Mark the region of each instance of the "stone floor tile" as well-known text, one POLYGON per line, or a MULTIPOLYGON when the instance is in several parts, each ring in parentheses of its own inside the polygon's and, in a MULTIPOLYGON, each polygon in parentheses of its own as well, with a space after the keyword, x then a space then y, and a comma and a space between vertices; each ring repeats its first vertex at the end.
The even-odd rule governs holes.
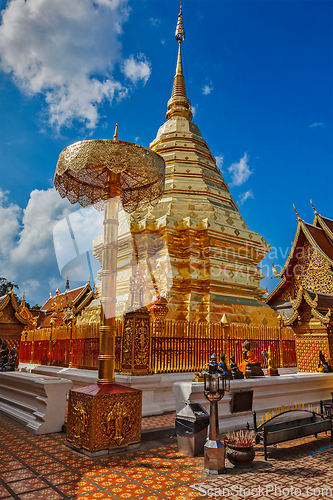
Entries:
POLYGON ((141 500, 139 499, 146 500, 158 500, 166 498, 156 494, 150 494, 148 495, 137 497, 137 500, 141 500))
POLYGON ((33 467, 36 472, 40 475, 45 475, 68 470, 66 466, 66 464, 64 464, 57 462, 47 464, 43 465, 38 465, 33 467))
POLYGON ((106 459, 100 460, 102 463, 113 469, 118 470, 122 470, 127 469, 138 466, 138 463, 132 460, 117 458, 108 458, 106 459))
POLYGON ((77 468, 85 466, 94 465, 95 463, 95 461, 91 459, 87 458, 82 458, 76 457, 78 458, 73 458, 65 460, 63 462, 70 467, 75 468, 77 468))
POLYGON ((203 468, 204 461, 203 457, 187 457, 185 458, 175 458, 175 463, 177 463, 183 466, 191 467, 196 466, 200 466, 203 468))
POLYGON ((149 493, 149 490, 135 483, 128 483, 121 486, 113 487, 114 488, 109 488, 109 490, 115 497, 120 499, 123 500, 133 499, 144 495, 149 493))
POLYGON ((83 467, 77 468, 76 471, 86 477, 92 477, 104 474, 109 473, 111 472, 110 468, 104 465, 94 464, 96 465, 91 465, 83 467))
POLYGON ((193 471, 188 469, 181 469, 183 470, 173 472, 168 474, 168 476, 181 482, 186 482, 195 481, 203 479, 207 479, 207 474, 201 473, 197 471, 193 471))
POLYGON ((0 485, 0 496, 1 500, 3 498, 7 498, 11 496, 7 489, 4 486, 0 485))
MULTIPOLYGON (((1 463, 1 471, 3 472, 12 471, 18 469, 25 467, 24 466, 20 461, 16 460, 12 460, 12 461, 1 463)), ((0 456, 0 460, 1 462, 1 458, 0 456)))
POLYGON ((60 452, 64 452, 68 451, 68 447, 65 445, 57 443, 55 445, 54 442, 52 446, 43 447, 43 451, 44 451, 47 453, 52 454, 60 452))
POLYGON ((178 470, 182 468, 182 465, 176 463, 172 461, 165 461, 165 460, 153 464, 153 468, 158 471, 160 472, 167 473, 173 471, 178 470))
POLYGON ((55 458, 62 461, 69 459, 82 458, 78 453, 70 451, 64 451, 66 452, 53 453, 54 458, 55 458))
POLYGON ((83 495, 81 494, 92 492, 97 490, 97 487, 89 482, 84 480, 79 480, 81 481, 74 481, 70 483, 57 486, 58 490, 62 491, 66 496, 67 497, 71 497, 77 495, 83 495))
POLYGON ((143 485, 153 490, 159 491, 173 486, 179 485, 178 481, 176 481, 166 476, 162 475, 158 475, 151 478, 145 478, 139 481, 143 484, 143 485))
POLYGON ((58 493, 52 489, 51 488, 47 488, 45 489, 39 490, 34 492, 28 493, 21 495, 19 495, 20 500, 56 500, 63 499, 63 496, 58 493))
POLYGON ((48 475, 44 476, 46 477, 44 478, 52 484, 57 485, 62 484, 73 481, 78 481, 81 477, 80 475, 74 472, 67 470, 69 471, 65 471, 48 475))
POLYGON ((28 469, 24 468, 26 469, 21 469, 13 471, 1 473, 0 478, 7 483, 12 483, 10 482, 18 481, 23 479, 27 479, 31 478, 36 477, 36 474, 28 469))
POLYGON ((10 484, 10 488, 17 494, 19 494, 27 492, 32 492, 32 491, 40 489, 45 488, 46 484, 46 483, 39 478, 32 478, 34 479, 23 480, 15 482, 10 484))
POLYGON ((139 457, 141 456, 135 458, 136 461, 142 464, 146 464, 148 465, 153 463, 162 461, 164 459, 161 457, 157 456, 153 454, 147 454, 144 456, 139 457))
POLYGON ((130 482, 129 481, 129 479, 120 474, 116 473, 108 473, 110 474, 106 474, 99 476, 94 477, 92 480, 100 486, 104 488, 110 487, 111 486, 115 486, 121 484, 130 482))
POLYGON ((132 479, 138 480, 147 477, 153 476, 154 475, 158 473, 146 467, 134 467, 123 471, 124 474, 132 479))
POLYGON ((16 458, 16 457, 7 452, 8 453, 3 453, 0 458, 2 464, 4 462, 11 461, 16 458))
POLYGON ((90 493, 86 495, 82 496, 77 496, 76 495, 75 500, 102 500, 110 498, 115 498, 110 495, 104 492, 98 491, 96 492, 90 493))
POLYGON ((50 463, 55 463, 55 458, 54 458, 51 456, 45 454, 41 454, 41 455, 34 457, 25 458, 24 461, 27 465, 33 467, 39 465, 44 465, 50 463))
POLYGON ((189 500, 203 496, 201 495, 203 494, 187 486, 178 486, 173 488, 169 489, 163 491, 163 495, 167 497, 168 498, 178 500, 189 500))
POLYGON ((31 450, 25 450, 17 451, 16 450, 15 455, 22 459, 30 458, 33 457, 40 456, 41 452, 39 449, 36 448, 31 450))

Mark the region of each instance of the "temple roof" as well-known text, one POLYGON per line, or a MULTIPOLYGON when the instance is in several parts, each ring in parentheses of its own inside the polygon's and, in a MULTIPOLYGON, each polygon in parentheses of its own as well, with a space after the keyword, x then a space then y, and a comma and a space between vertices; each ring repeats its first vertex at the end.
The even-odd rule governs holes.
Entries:
POLYGON ((70 303, 71 307, 72 306, 78 307, 81 301, 86 298, 86 294, 89 294, 92 290, 89 282, 85 285, 71 290, 67 290, 62 293, 58 293, 54 296, 50 297, 41 308, 41 311, 44 311, 45 313, 49 313, 55 310, 55 305, 57 306, 58 310, 62 310, 68 308, 70 303))
MULTIPOLYGON (((9 303, 10 303, 14 311, 15 316, 22 324, 27 325, 29 324, 32 317, 32 315, 25 305, 25 301, 23 296, 22 304, 18 305, 13 291, 14 285, 13 283, 13 288, 5 293, 6 294, 0 297, 0 312, 4 310, 9 303)), ((0 319, 1 322, 1 316, 0 319)))
POLYGON ((328 263, 327 271, 333 275, 332 271, 333 261, 333 221, 318 214, 311 201, 315 214, 313 224, 305 223, 296 211, 298 218, 298 223, 293 243, 288 256, 280 272, 277 272, 273 263, 273 271, 276 278, 281 279, 280 283, 272 291, 264 301, 270 305, 277 301, 284 291, 290 287, 290 280, 293 275, 293 268, 298 262, 298 255, 300 255, 306 241, 310 244, 313 249, 328 263))
POLYGON ((333 241, 333 220, 329 219, 330 218, 323 217, 317 212, 314 206, 311 201, 311 204, 314 210, 315 215, 313 225, 317 227, 320 227, 325 233, 328 238, 332 241, 333 241))
MULTIPOLYGON (((331 239, 329 236, 320 225, 319 226, 312 225, 305 222, 299 217, 298 224, 292 247, 284 265, 279 273, 275 269, 273 263, 273 270, 276 278, 281 279, 284 275, 291 276, 291 269, 297 261, 297 254, 301 248, 303 248, 305 240, 326 260, 328 264, 333 266, 333 233, 331 239)), ((320 219, 322 222, 327 221, 333 224, 333 220, 321 218, 317 218, 318 224, 320 219)), ((275 290, 269 295, 271 296, 275 290)))
POLYGON ((328 294, 318 293, 309 290, 305 290, 313 301, 317 296, 317 309, 322 309, 326 310, 331 309, 333 310, 333 296, 328 294))
POLYGON ((71 320, 73 316, 77 316, 95 297, 95 290, 90 287, 90 281, 85 285, 71 290, 67 289, 62 293, 58 290, 56 291, 56 295, 50 297, 42 307, 41 311, 45 316, 44 321, 40 324, 37 325, 43 328, 51 327, 52 323, 56 326, 59 326, 71 320))

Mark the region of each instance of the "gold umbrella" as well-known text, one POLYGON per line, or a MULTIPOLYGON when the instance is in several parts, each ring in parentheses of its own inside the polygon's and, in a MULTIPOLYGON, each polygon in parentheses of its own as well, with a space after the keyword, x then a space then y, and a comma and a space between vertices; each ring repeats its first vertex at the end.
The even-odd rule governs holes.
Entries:
POLYGON ((114 384, 115 353, 116 280, 117 276, 117 247, 118 225, 118 210, 120 201, 125 211, 131 213, 140 207, 157 204, 164 190, 165 166, 163 158, 153 151, 136 144, 117 140, 117 127, 113 140, 106 140, 102 139, 81 141, 73 144, 64 149, 59 156, 54 179, 54 185, 62 197, 66 197, 73 204, 77 202, 83 206, 93 205, 98 210, 104 209, 104 238, 102 254, 102 272, 101 315, 98 384, 114 384))

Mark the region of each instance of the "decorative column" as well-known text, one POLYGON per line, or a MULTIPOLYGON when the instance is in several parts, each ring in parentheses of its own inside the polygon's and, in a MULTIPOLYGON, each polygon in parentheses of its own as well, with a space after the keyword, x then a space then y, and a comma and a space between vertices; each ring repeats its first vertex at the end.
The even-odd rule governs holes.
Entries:
POLYGON ((109 171, 107 173, 107 181, 103 195, 104 203, 104 235, 102 253, 102 282, 101 305, 100 337, 99 354, 99 367, 97 384, 110 384, 115 382, 115 345, 116 323, 116 300, 117 263, 118 227, 118 212, 120 201, 121 188, 120 183, 120 174, 109 171))

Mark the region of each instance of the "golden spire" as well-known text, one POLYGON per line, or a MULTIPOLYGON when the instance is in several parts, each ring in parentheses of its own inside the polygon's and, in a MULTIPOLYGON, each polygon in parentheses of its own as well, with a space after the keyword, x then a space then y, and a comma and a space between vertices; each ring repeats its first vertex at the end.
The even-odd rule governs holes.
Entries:
POLYGON ((312 200, 310 200, 310 203, 314 211, 315 215, 318 215, 318 213, 315 207, 312 202, 312 200))
POLYGON ((118 124, 116 123, 114 136, 113 137, 114 140, 118 140, 118 132, 117 134, 118 128, 118 124))
POLYGON ((191 110, 191 105, 189 100, 187 97, 183 72, 182 66, 181 49, 181 44, 185 38, 185 32, 183 23, 182 6, 180 2, 180 12, 178 16, 178 20, 175 34, 175 38, 179 45, 176 72, 174 79, 174 81, 171 98, 168 103, 166 118, 169 119, 175 116, 182 116, 192 121, 193 116, 191 110))
POLYGON ((293 207, 296 214, 298 218, 298 221, 302 221, 302 220, 299 214, 296 209, 294 204, 293 203, 293 207))

